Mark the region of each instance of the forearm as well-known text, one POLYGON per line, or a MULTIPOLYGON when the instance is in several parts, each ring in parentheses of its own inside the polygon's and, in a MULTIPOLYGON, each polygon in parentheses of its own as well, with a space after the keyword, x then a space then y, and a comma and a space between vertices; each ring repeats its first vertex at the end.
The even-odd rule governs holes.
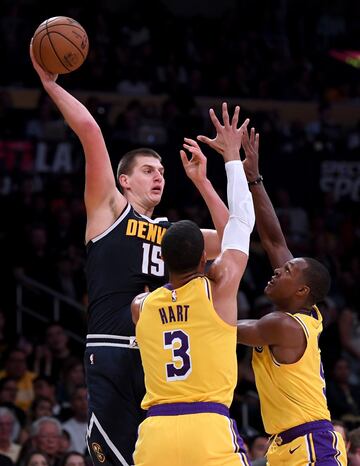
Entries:
POLYGON ((250 319, 245 319, 237 322, 237 342, 249 346, 254 347, 259 346, 263 346, 267 344, 258 330, 257 325, 258 321, 250 319))
POLYGON ((73 96, 55 82, 51 82, 44 84, 44 88, 59 110, 70 127, 77 135, 82 143, 85 143, 89 134, 90 134, 89 129, 98 127, 96 122, 86 107, 73 96))
POLYGON ((259 234, 262 245, 267 253, 271 263, 275 267, 281 265, 285 262, 293 257, 291 253, 288 249, 286 241, 279 221, 271 201, 262 182, 250 187, 253 199, 255 212, 257 230, 259 234))
POLYGON ((211 182, 207 179, 199 183, 195 184, 195 185, 202 197, 208 209, 219 238, 219 245, 221 242, 222 238, 225 227, 229 217, 228 209, 214 188, 211 182))

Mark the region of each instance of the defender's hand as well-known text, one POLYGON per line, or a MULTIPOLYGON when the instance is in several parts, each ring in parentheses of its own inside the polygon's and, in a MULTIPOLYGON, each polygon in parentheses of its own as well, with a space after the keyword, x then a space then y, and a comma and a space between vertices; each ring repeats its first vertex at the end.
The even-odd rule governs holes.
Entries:
POLYGON ((243 162, 244 170, 248 181, 250 182, 256 180, 259 176, 259 166, 258 162, 259 158, 259 133, 255 133, 255 129, 251 127, 250 135, 250 139, 247 130, 244 131, 242 137, 242 144, 246 157, 243 162))
POLYGON ((240 159, 239 153, 242 142, 242 135, 250 120, 246 119, 239 129, 238 124, 240 109, 237 105, 230 123, 230 121, 227 104, 225 101, 222 105, 222 110, 223 126, 220 122, 213 109, 209 110, 210 117, 217 133, 215 138, 211 139, 205 136, 198 136, 197 139, 202 142, 207 144, 223 156, 225 161, 236 160, 240 159))
POLYGON ((206 179, 207 164, 207 160, 205 156, 201 150, 198 144, 195 140, 188 138, 184 138, 185 144, 184 142, 183 147, 191 153, 191 157, 189 161, 187 154, 184 150, 180 150, 180 154, 183 166, 185 171, 187 175, 194 184, 202 182, 206 179))

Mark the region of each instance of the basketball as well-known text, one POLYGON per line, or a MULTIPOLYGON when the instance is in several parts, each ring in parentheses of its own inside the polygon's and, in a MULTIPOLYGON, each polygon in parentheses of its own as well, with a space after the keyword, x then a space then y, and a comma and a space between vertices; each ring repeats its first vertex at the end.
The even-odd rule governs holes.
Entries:
POLYGON ((58 74, 65 74, 73 71, 80 67, 86 58, 89 46, 87 33, 81 25, 75 20, 71 18, 62 16, 57 16, 46 20, 39 25, 34 34, 32 43, 32 47, 35 59, 40 64, 42 68, 51 73, 58 74))

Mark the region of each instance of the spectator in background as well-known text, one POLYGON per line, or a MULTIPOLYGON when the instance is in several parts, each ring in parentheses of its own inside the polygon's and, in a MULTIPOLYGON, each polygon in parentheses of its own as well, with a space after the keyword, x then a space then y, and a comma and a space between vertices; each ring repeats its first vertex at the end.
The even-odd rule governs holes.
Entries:
POLYGON ((260 435, 251 439, 249 443, 249 455, 252 462, 252 466, 266 466, 266 460, 265 456, 269 445, 268 438, 265 436, 260 435))
POLYGON ((16 379, 9 377, 5 377, 2 379, 0 379, 0 407, 6 407, 10 409, 14 414, 17 420, 22 427, 25 425, 26 415, 24 411, 18 407, 15 403, 18 390, 17 385, 16 379))
POLYGON ((67 431, 63 429, 61 435, 60 443, 60 447, 59 452, 61 457, 63 455, 70 450, 71 440, 70 435, 67 431))
POLYGON ((43 417, 34 422, 31 427, 30 438, 31 447, 46 455, 49 459, 49 465, 53 466, 57 465, 60 453, 62 428, 60 422, 56 419, 52 417, 43 417))
POLYGON ((342 355, 342 347, 340 339, 339 326, 340 326, 339 311, 335 301, 329 297, 326 297, 323 302, 319 303, 318 307, 323 317, 323 331, 320 336, 319 342, 319 346, 322 352, 321 354, 326 381, 328 380, 335 363, 342 355))
POLYGON ((43 397, 37 397, 39 398, 35 398, 30 408, 30 409, 29 413, 31 417, 33 422, 42 417, 51 417, 53 414, 53 402, 51 399, 43 397))
POLYGON ((349 361, 352 372, 352 376, 351 381, 354 383, 360 384, 360 313, 354 308, 345 307, 341 313, 339 321, 339 329, 341 345, 344 351, 344 357, 349 361))
POLYGON ((349 442, 348 439, 348 430, 346 427, 344 422, 340 421, 335 419, 336 420, 332 420, 332 423, 335 431, 340 433, 341 434, 343 438, 345 443, 346 449, 348 451, 349 442))
POLYGON ((67 335, 62 325, 56 321, 48 325, 45 335, 45 344, 37 348, 36 366, 39 372, 51 377, 54 380, 59 380, 61 373, 65 366, 72 358, 67 335))
POLYGON ((0 407, 0 453, 8 457, 16 464, 20 451, 21 447, 17 444, 12 441, 13 430, 16 418, 11 410, 5 407, 0 407))
POLYGON ((25 459, 22 466, 50 466, 49 463, 48 458, 42 453, 37 451, 33 451, 35 452, 30 453, 28 457, 26 458, 25 459))
POLYGON ((349 462, 349 466, 360 466, 360 427, 353 430, 349 433, 349 450, 348 454, 349 462))
POLYGON ((69 360, 63 369, 59 383, 58 388, 57 397, 63 408, 67 408, 69 406, 73 393, 77 387, 85 385, 85 375, 83 362, 76 358, 72 358, 74 359, 69 360))
POLYGON ((360 422, 360 391, 358 386, 355 386, 350 383, 350 371, 348 362, 344 359, 338 359, 334 365, 331 378, 327 384, 326 391, 329 409, 332 417, 345 421, 346 420, 352 422, 360 422))
POLYGON ((52 407, 52 415, 56 416, 60 415, 61 411, 61 407, 57 400, 56 393, 56 386, 55 382, 51 377, 43 375, 39 375, 33 382, 34 394, 34 399, 46 399, 51 401, 52 407))
POLYGON ((87 394, 87 390, 85 386, 81 387, 77 387, 74 391, 71 398, 71 405, 73 412, 73 416, 62 425, 63 429, 69 433, 71 442, 70 445, 70 449, 82 454, 85 452, 86 448, 85 438, 87 429, 87 413, 88 409, 87 394))
POLYGON ((64 455, 60 463, 60 466, 85 466, 86 464, 85 460, 85 456, 79 453, 74 451, 70 451, 64 455))
POLYGON ((26 412, 34 398, 33 386, 32 384, 36 374, 28 370, 25 352, 19 349, 12 349, 9 353, 5 361, 5 369, 0 372, 0 379, 4 377, 9 377, 16 380, 17 388, 17 392, 15 404, 26 412))

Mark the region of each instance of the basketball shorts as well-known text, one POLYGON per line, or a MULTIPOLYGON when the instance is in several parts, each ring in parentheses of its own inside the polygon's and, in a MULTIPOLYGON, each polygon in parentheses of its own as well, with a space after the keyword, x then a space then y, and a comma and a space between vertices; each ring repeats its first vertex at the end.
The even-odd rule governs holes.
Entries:
POLYGON ((243 442, 237 431, 236 423, 229 416, 228 409, 224 405, 217 403, 198 402, 194 403, 177 403, 158 405, 150 408, 146 420, 140 425, 139 436, 134 454, 135 466, 204 466, 208 465, 217 466, 250 466, 251 464, 246 454, 243 442))
POLYGON ((300 425, 274 436, 269 447, 267 454, 267 466, 306 466, 310 465, 323 466, 343 466, 347 465, 347 459, 345 445, 343 439, 340 434, 334 431, 331 423, 325 420, 321 420, 300 425))
POLYGON ((139 350, 136 345, 134 337, 123 337, 111 335, 88 335, 85 353, 85 361, 86 379, 89 397, 87 441, 88 449, 93 461, 94 465, 105 466, 111 465, 122 466, 129 466, 133 464, 133 457, 139 424, 145 419, 145 411, 141 410, 141 401, 145 394, 144 377, 139 350))

